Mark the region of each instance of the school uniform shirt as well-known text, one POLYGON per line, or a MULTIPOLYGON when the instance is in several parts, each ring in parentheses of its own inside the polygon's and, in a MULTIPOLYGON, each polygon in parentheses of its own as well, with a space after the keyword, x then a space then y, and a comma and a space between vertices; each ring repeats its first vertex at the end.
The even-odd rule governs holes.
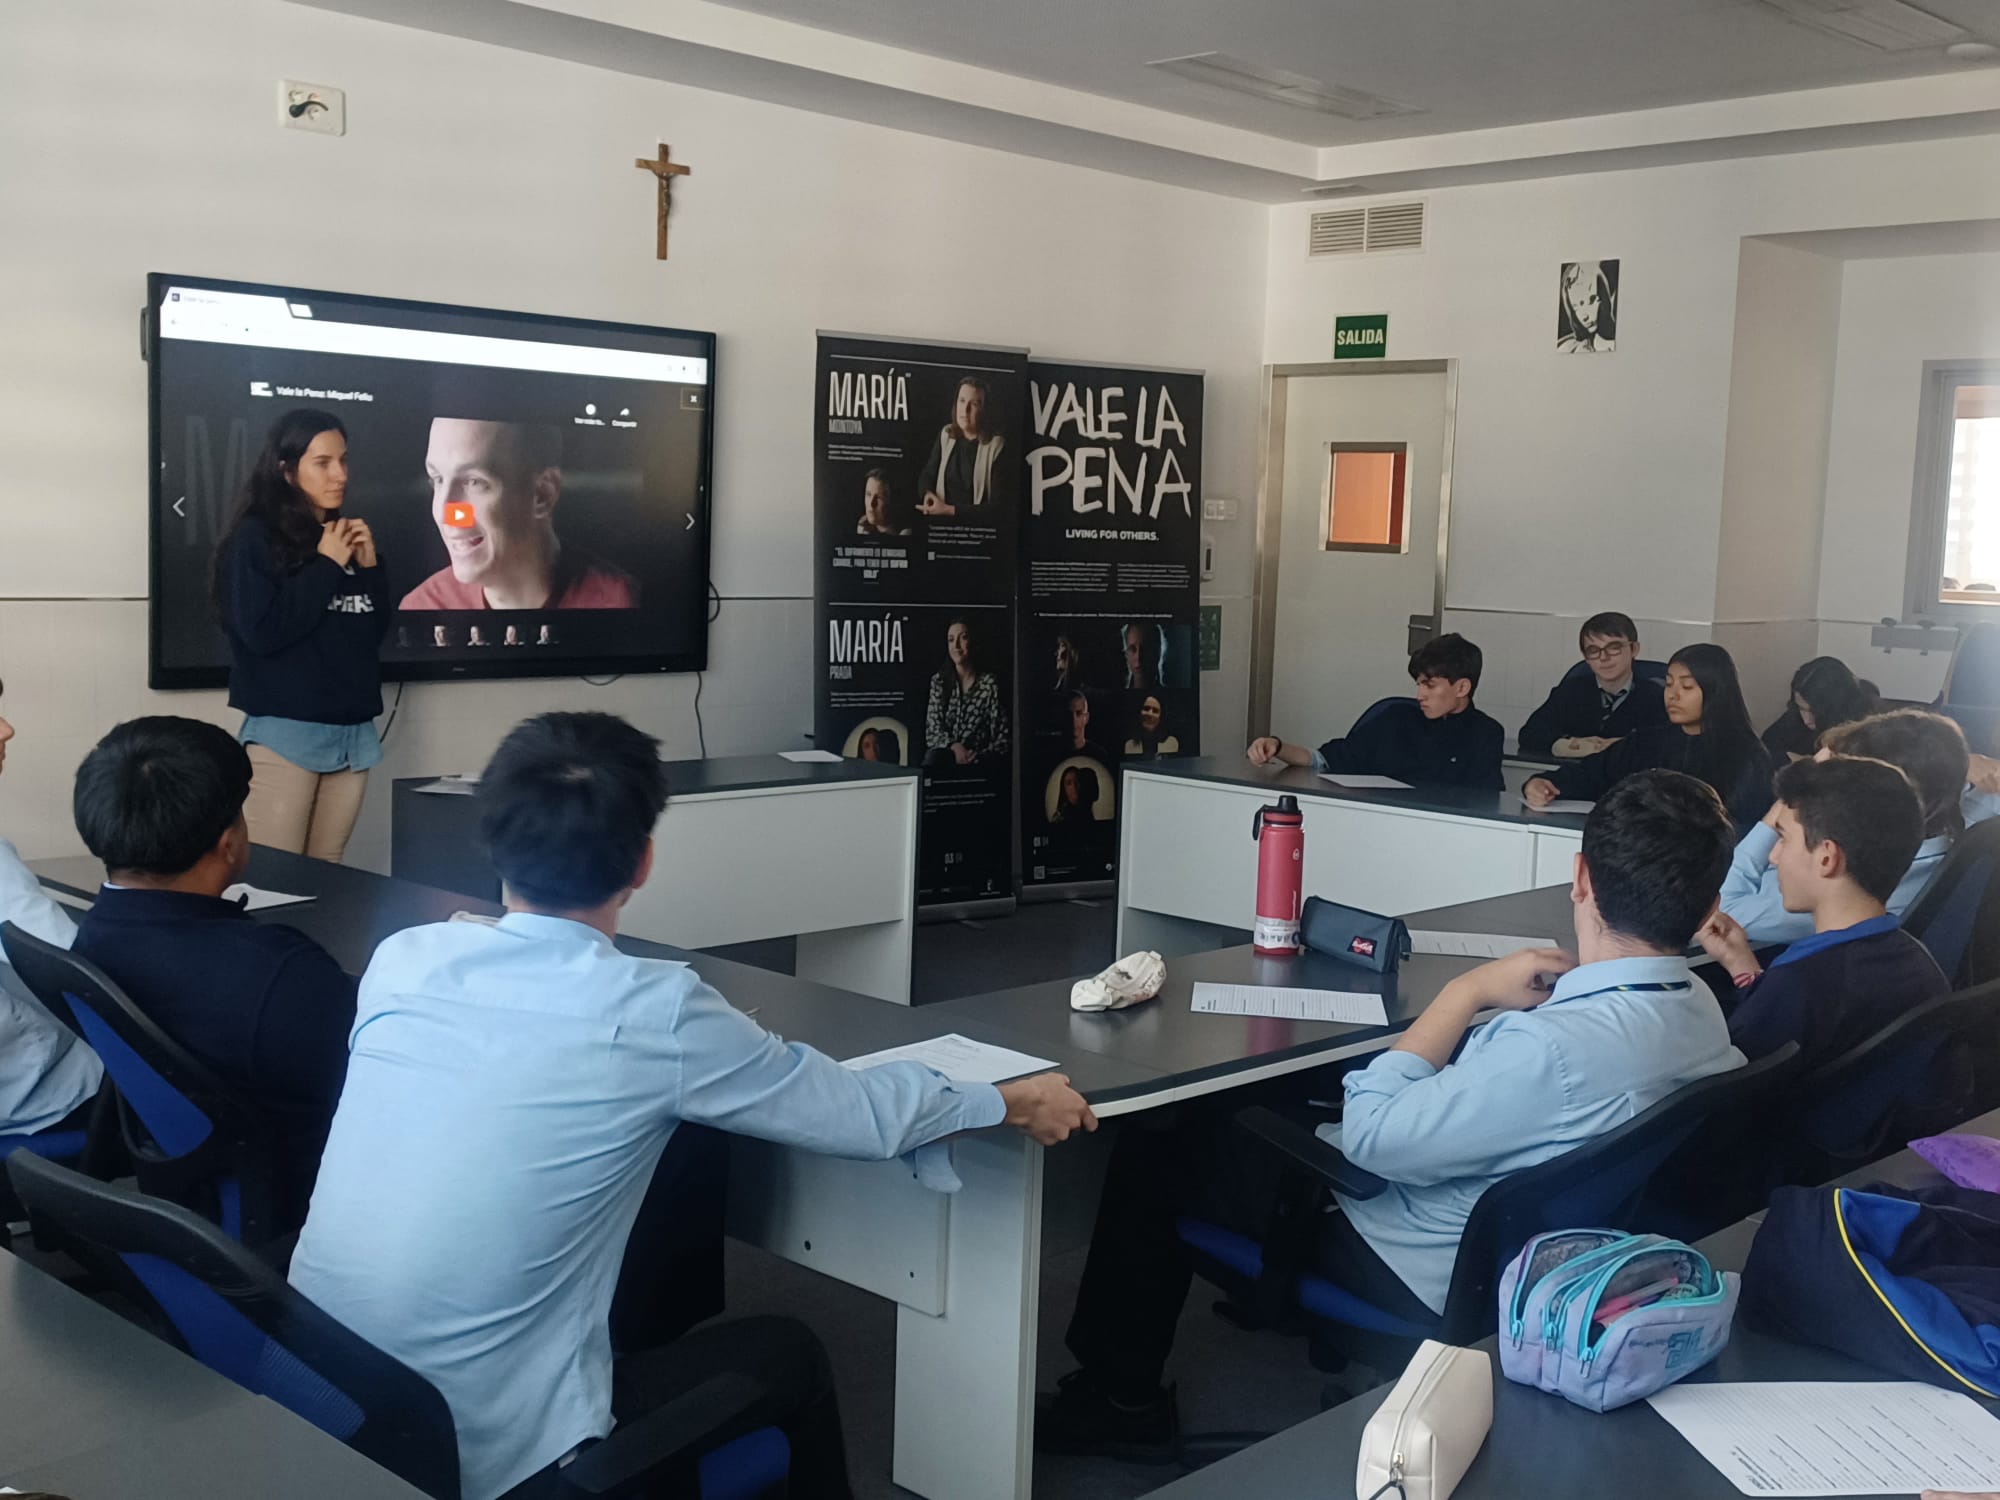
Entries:
POLYGON ((341 566, 318 552, 299 568, 287 571, 278 563, 269 527, 254 517, 240 523, 222 558, 225 631, 232 645, 229 704, 250 716, 297 720, 316 724, 357 725, 381 714, 379 651, 393 608, 382 567, 341 566))
POLYGON ((1366 1201, 1339 1195, 1339 1207, 1378 1255, 1426 1305, 1442 1313, 1462 1232, 1480 1195, 1500 1178, 1557 1157, 1620 1126, 1685 1085, 1744 1065, 1712 991, 1692 976, 1684 956, 1627 957, 1580 966, 1559 978, 1548 1000, 1531 1010, 1504 1012, 1468 1033, 1457 1058, 1440 1071, 1412 1053, 1391 1051, 1346 1078, 1343 1120, 1318 1130, 1356 1165, 1389 1181, 1385 1192, 1366 1201))
POLYGON ((1709 784, 1720 797, 1739 831, 1759 822, 1769 809, 1773 798, 1771 765, 1760 741, 1748 740, 1741 758, 1735 764, 1718 767, 1711 762, 1705 735, 1690 735, 1674 724, 1639 730, 1600 753, 1561 765, 1543 774, 1564 798, 1596 801, 1627 776, 1641 770, 1660 768, 1683 772, 1709 784))
MULTIPOLYGON (((90 1047, 45 1008, 0 954, 0 1135, 30 1134, 55 1126, 96 1095, 103 1076, 101 1063, 90 1047)), ((20 858, 12 844, 0 838, 0 921, 12 922, 31 935, 68 950, 77 931, 67 912, 49 896, 20 858)))
MULTIPOLYGON (((1812 914, 1785 911, 1776 871, 1769 862, 1777 841, 1777 832, 1759 820, 1739 841, 1721 892, 1721 909, 1741 925, 1752 943, 1759 946, 1800 941, 1814 934, 1812 914)), ((1941 835, 1924 839, 1905 874, 1885 904, 1889 913, 1900 918, 1926 887, 1954 841, 1950 835, 1941 835)), ((1961 810, 1967 828, 2000 813, 2000 799, 1968 786, 1961 798, 1961 810)))
POLYGON ((235 1090, 272 1127, 280 1223, 287 1229, 302 1223, 347 1065, 347 1040, 355 1015, 355 982, 321 946, 296 929, 277 922, 260 922, 234 901, 192 893, 106 886, 79 926, 74 949, 104 971, 159 1028, 235 1090))
POLYGON ((1498 722, 1474 707, 1436 719, 1426 718, 1415 699, 1396 700, 1365 713, 1344 737, 1330 740, 1315 750, 1311 767, 1318 772, 1385 775, 1417 784, 1441 784, 1503 791, 1504 731, 1498 722))
POLYGON ((1622 691, 1612 695, 1600 688, 1593 674, 1586 673, 1559 682, 1521 728, 1517 744, 1522 755, 1549 756, 1555 740, 1582 737, 1622 738, 1638 730, 1667 724, 1661 683, 1633 675, 1622 691))
POLYGON ((1888 914, 1840 929, 1811 935, 1789 946, 1742 996, 1729 1020, 1730 1034, 1739 1049, 1752 1058, 1766 1056, 1790 1040, 1800 1045, 1799 1067, 1808 1072, 1848 1051, 1917 1005, 1950 993, 1950 981, 1922 943, 1902 930, 1897 916, 1888 914))
POLYGON ((562 918, 513 912, 496 925, 445 923, 408 929, 383 941, 363 978, 345 1087, 290 1273, 291 1284, 343 1324, 432 1381, 449 1405, 457 1431, 464 1500, 489 1500, 612 1426, 609 1309, 629 1233, 664 1146, 682 1120, 852 1159, 889 1159, 955 1132, 1000 1124, 1005 1104, 992 1085, 957 1085, 913 1062, 856 1070, 765 1032, 680 963, 626 956, 596 929, 562 918))

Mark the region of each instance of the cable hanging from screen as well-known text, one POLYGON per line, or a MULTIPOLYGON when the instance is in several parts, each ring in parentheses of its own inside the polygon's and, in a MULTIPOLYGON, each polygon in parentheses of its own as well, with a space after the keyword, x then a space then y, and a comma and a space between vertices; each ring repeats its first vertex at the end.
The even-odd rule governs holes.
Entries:
POLYGON ((399 681, 396 688, 395 696, 387 717, 378 733, 378 740, 383 746, 387 744, 391 730, 399 712, 404 693, 408 685, 406 681, 399 681))

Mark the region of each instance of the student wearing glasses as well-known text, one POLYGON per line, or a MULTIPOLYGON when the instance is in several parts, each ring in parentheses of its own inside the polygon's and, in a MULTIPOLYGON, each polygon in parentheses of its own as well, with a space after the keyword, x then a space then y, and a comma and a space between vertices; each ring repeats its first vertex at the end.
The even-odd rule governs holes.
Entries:
POLYGON ((1640 647, 1635 624, 1628 615, 1610 610, 1591 616, 1580 629, 1579 646, 1589 673, 1565 675, 1522 728, 1518 740, 1520 754, 1570 759, 1596 754, 1635 731, 1667 724, 1662 683, 1638 677, 1636 670, 1640 647))

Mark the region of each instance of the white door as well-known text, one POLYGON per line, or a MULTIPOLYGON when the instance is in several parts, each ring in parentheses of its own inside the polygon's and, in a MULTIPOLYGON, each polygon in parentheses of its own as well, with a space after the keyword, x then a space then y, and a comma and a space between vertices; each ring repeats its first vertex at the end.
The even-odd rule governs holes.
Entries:
POLYGON ((1434 608, 1446 420, 1445 372, 1294 376, 1285 381, 1286 416, 1269 732, 1310 747, 1341 734, 1366 707, 1382 697, 1409 695, 1407 628, 1410 615, 1429 616, 1434 608), (1401 553, 1328 550, 1325 534, 1330 444, 1406 444, 1409 500, 1401 553))

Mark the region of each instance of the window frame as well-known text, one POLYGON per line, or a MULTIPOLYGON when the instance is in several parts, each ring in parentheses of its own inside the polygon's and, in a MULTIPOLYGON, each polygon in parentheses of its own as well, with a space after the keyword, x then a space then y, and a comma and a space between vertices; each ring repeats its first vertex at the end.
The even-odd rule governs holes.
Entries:
POLYGON ((1984 621, 2000 622, 2000 592, 1992 605, 1939 598, 1951 501, 1950 487, 1958 390, 1964 386, 2000 385, 2000 359, 1927 361, 1923 364, 1902 619, 1967 624, 1984 621))
POLYGON ((1402 556, 1410 553, 1410 533, 1409 526, 1413 481, 1408 441, 1330 441, 1325 443, 1325 465, 1322 486, 1319 549, 1322 553, 1367 553, 1402 556), (1339 542, 1331 540, 1337 458, 1344 453, 1390 455, 1394 458, 1393 471, 1401 476, 1401 493, 1393 497, 1395 529, 1401 540, 1387 543, 1339 542))

